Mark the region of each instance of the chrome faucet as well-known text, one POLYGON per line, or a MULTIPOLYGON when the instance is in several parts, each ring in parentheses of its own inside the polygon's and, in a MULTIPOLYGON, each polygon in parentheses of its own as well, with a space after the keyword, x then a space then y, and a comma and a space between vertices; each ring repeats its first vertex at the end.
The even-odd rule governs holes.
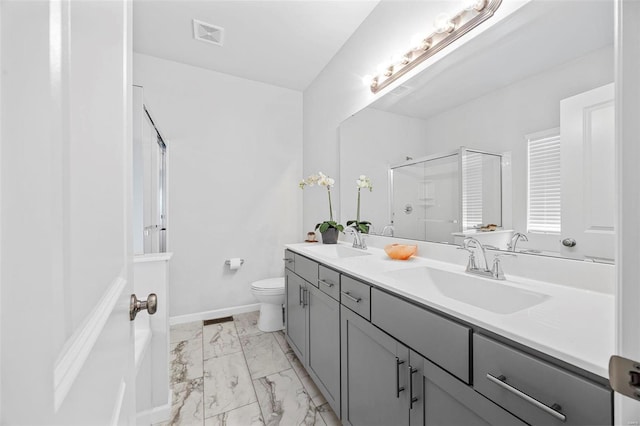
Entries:
POLYGON ((493 266, 491 271, 493 279, 501 280, 505 280, 504 272, 501 265, 500 258, 504 256, 517 257, 515 254, 509 253, 499 253, 495 255, 493 262, 493 266))
POLYGON ((463 240, 463 244, 462 248, 470 252, 470 257, 469 262, 467 266, 467 272, 471 272, 475 273, 478 271, 482 271, 486 272, 489 271, 486 258, 486 252, 484 246, 476 239, 472 237, 468 237, 463 240), (481 264, 477 264, 476 260, 475 249, 479 252, 481 256, 481 264))
POLYGON ((517 232, 513 234, 513 235, 510 242, 507 247, 508 251, 516 252, 516 246, 519 240, 523 241, 528 242, 528 237, 524 234, 517 232))
POLYGON ((351 233, 354 235, 354 239, 352 247, 355 248, 366 250, 367 248, 365 240, 365 235, 358 230, 355 225, 350 225, 345 228, 344 233, 351 233))
POLYGON ((468 237, 463 240, 463 246, 458 248, 469 252, 469 259, 465 271, 468 273, 482 276, 498 280, 504 280, 505 278, 500 261, 500 257, 505 256, 517 256, 510 253, 500 253, 495 255, 492 268, 489 270, 487 261, 485 247, 476 239, 472 237, 468 237), (480 265, 476 260, 476 251, 480 254, 481 261, 480 265))
POLYGON ((387 235, 387 231, 389 231, 388 234, 391 237, 395 236, 394 235, 394 228, 392 224, 384 226, 382 231, 381 236, 385 236, 387 235))

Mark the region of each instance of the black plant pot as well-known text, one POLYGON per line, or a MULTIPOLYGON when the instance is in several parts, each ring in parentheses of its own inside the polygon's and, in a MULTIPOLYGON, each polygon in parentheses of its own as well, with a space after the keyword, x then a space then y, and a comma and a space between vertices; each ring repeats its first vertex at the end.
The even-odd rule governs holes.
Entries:
POLYGON ((323 245, 324 244, 337 244, 339 232, 338 229, 334 228, 328 228, 325 232, 321 232, 323 245))

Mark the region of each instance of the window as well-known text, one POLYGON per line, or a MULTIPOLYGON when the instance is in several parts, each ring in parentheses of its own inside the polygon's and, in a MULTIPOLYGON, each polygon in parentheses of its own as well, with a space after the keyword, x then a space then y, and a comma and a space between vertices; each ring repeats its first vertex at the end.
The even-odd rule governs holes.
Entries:
POLYGON ((559 129, 553 129, 548 131, 538 133, 527 136, 528 150, 528 201, 527 232, 559 234, 561 230, 561 177, 560 136, 559 129))
POLYGON ((483 225, 483 155, 479 153, 467 152, 462 158, 463 188, 462 194, 463 222, 463 230, 472 229, 483 225))

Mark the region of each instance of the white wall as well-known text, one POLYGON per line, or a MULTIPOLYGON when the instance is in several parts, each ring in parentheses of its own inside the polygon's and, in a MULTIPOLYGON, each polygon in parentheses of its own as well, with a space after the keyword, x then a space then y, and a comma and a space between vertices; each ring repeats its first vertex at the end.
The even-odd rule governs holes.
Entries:
POLYGON ((170 264, 170 313, 172 317, 256 303, 250 292, 250 283, 255 280, 282 275, 282 252, 284 243, 302 240, 300 217, 302 193, 297 185, 301 177, 302 93, 139 54, 134 54, 134 84, 143 86, 146 103, 168 146, 168 247, 174 254, 170 264), (224 264, 225 260, 234 257, 245 258, 245 264, 239 271, 231 272, 224 264))
POLYGON ((373 191, 361 191, 361 219, 372 222, 377 232, 381 232, 384 226, 390 223, 388 172, 389 166, 405 161, 407 156, 416 157, 420 156, 423 150, 426 123, 422 120, 369 108, 351 117, 340 125, 339 131, 340 181, 341 182, 339 220, 343 222, 356 218, 357 202, 357 189, 356 180, 362 173, 372 179, 373 191))

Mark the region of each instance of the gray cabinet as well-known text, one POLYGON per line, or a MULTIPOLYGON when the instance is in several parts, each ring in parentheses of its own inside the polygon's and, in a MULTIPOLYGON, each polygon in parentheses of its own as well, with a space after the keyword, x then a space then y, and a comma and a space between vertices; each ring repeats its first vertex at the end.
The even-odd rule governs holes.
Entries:
POLYGON ((407 348, 350 310, 341 306, 341 351, 342 373, 342 421, 344 425, 361 426, 400 426, 409 425, 407 369, 409 352, 407 348))
POLYGON ((612 395, 610 390, 542 360, 483 336, 476 334, 474 338, 474 387, 481 393, 533 425, 613 425, 612 395))
POLYGON ((455 375, 466 383, 470 383, 470 343, 471 329, 416 305, 377 289, 371 289, 371 321, 377 326, 422 354, 444 369, 455 375))
MULTIPOLYGON (((318 263, 296 254, 293 262, 287 262, 285 252, 285 283, 286 287, 285 314, 285 332, 289 343, 296 355, 336 414, 340 416, 340 319, 339 302, 318 288, 318 263)), ((339 276, 329 274, 324 279, 339 289, 339 276)))
POLYGON ((411 351, 409 365, 410 413, 410 422, 412 426, 434 426, 438 425, 461 426, 479 426, 483 425, 506 426, 517 426, 526 424, 497 405, 484 397, 465 384, 414 351, 411 351))
POLYGON ((299 359, 303 361, 306 357, 306 339, 307 317, 306 313, 307 293, 307 285, 304 280, 286 268, 285 273, 285 330, 290 345, 299 359))
POLYGON ((307 317, 308 327, 307 331, 308 349, 306 364, 308 371, 336 414, 340 417, 340 304, 335 300, 315 287, 309 286, 308 291, 307 317))
POLYGON ((576 369, 568 371, 549 359, 543 360, 532 351, 484 336, 484 330, 396 295, 391 291, 345 275, 336 270, 296 254, 286 262, 287 290, 287 335, 289 342, 344 425, 359 426, 492 425, 503 426, 585 424, 611 425, 613 421, 612 391, 604 384, 595 382, 576 369))

